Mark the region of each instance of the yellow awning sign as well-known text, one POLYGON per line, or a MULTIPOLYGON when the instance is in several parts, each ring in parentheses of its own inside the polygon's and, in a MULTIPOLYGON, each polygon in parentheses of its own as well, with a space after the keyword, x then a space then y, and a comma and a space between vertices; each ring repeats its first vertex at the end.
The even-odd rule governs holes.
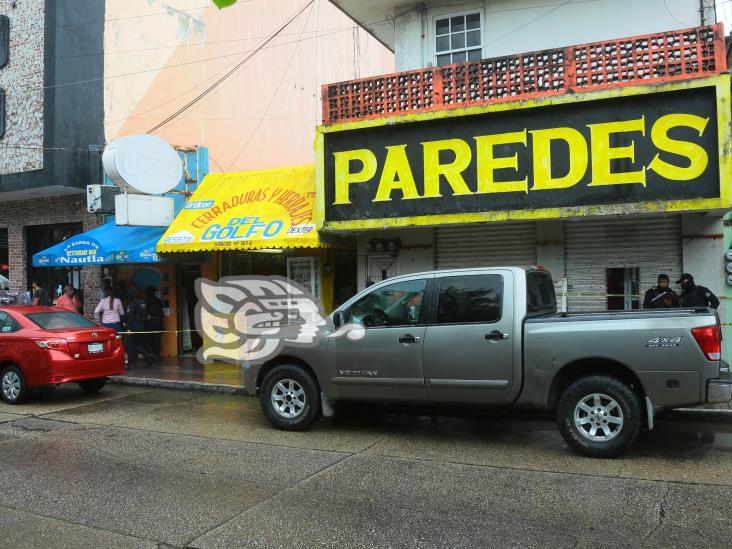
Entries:
POLYGON ((157 244, 157 252, 177 252, 242 249, 318 247, 323 245, 319 238, 314 219, 315 189, 315 166, 303 166, 278 169, 214 174, 207 176, 157 244))

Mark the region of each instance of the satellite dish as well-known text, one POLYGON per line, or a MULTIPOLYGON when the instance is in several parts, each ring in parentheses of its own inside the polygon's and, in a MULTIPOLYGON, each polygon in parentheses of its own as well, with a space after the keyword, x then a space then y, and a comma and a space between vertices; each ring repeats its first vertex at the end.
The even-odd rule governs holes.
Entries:
POLYGON ((180 158, 176 152, 166 141, 151 135, 133 135, 120 138, 106 146, 102 158, 105 173, 116 185, 133 193, 152 194, 162 194, 174 189, 179 183, 183 175, 183 170, 180 158))

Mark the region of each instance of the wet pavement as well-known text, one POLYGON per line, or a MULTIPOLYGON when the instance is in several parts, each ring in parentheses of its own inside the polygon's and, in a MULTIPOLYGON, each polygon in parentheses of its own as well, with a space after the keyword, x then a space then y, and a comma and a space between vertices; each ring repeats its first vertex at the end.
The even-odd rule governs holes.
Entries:
POLYGON ((191 356, 165 357, 160 362, 156 362, 148 366, 141 361, 137 361, 134 365, 126 367, 124 377, 129 378, 155 379, 167 381, 178 381, 231 386, 243 386, 240 366, 224 363, 200 364, 195 357, 191 356))
POLYGON ((301 434, 272 430, 260 414, 258 401, 251 397, 113 385, 94 396, 85 395, 72 386, 44 392, 23 406, 0 405, 0 483, 0 521, 4 546, 215 547, 252 546, 485 547, 568 546, 729 547, 732 539, 732 475, 732 423, 729 419, 694 421, 671 416, 658 419, 657 430, 643 434, 636 446, 620 460, 594 460, 577 456, 566 447, 549 416, 502 414, 468 417, 422 416, 353 405, 301 434))

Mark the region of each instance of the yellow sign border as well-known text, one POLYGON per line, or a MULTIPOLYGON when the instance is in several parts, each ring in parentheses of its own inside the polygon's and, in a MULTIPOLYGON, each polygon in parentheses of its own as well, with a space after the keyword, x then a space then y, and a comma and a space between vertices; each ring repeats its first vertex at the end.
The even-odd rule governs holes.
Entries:
POLYGON ((729 210, 732 206, 732 193, 730 187, 730 175, 732 171, 732 141, 730 133, 732 126, 732 106, 730 98, 730 74, 722 74, 709 77, 638 86, 627 86, 596 91, 515 101, 372 119, 316 127, 315 147, 316 159, 316 183, 315 224, 323 230, 339 231, 481 222, 493 222, 513 220, 529 220, 626 214, 642 214, 710 210, 729 210), (720 198, 691 199, 588 206, 547 208, 527 210, 500 210, 474 213, 440 214, 421 216, 325 222, 325 200, 324 135, 329 133, 413 122, 446 119, 461 116, 580 103, 606 99, 663 93, 705 87, 716 87, 719 156, 720 198))

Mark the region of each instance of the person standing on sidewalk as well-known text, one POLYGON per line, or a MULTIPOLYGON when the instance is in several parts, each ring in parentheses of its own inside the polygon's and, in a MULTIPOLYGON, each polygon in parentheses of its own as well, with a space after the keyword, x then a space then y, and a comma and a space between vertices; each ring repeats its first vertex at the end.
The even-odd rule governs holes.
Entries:
POLYGON ((124 308, 120 299, 114 297, 111 287, 104 287, 104 296, 95 309, 94 314, 100 324, 106 327, 114 329, 118 332, 122 332, 122 319, 125 313, 124 308))
POLYGON ((63 309, 79 314, 81 310, 81 303, 74 287, 70 285, 66 285, 63 289, 63 293, 59 297, 55 306, 63 309))
POLYGON ((131 333, 127 336, 126 343, 126 347, 129 366, 135 363, 140 353, 144 357, 147 367, 151 365, 154 358, 152 353, 146 347, 145 332, 145 325, 148 320, 147 308, 145 303, 139 296, 135 295, 130 301, 125 318, 125 323, 128 329, 131 333))
POLYGON ((644 309, 659 308, 672 308, 680 306, 678 295, 669 287, 669 276, 666 274, 659 274, 657 279, 658 285, 646 291, 643 306, 644 309))
POLYGON ((145 330, 148 332, 147 337, 147 349, 153 354, 155 361, 159 362, 161 359, 161 339, 163 327, 163 304, 160 298, 156 297, 156 289, 151 286, 146 289, 146 298, 145 302, 146 306, 148 319, 145 323, 145 330))
POLYGON ((694 277, 688 273, 684 273, 676 283, 681 285, 682 293, 680 300, 682 307, 709 307, 713 309, 717 309, 720 303, 717 297, 706 287, 695 284, 694 277))

